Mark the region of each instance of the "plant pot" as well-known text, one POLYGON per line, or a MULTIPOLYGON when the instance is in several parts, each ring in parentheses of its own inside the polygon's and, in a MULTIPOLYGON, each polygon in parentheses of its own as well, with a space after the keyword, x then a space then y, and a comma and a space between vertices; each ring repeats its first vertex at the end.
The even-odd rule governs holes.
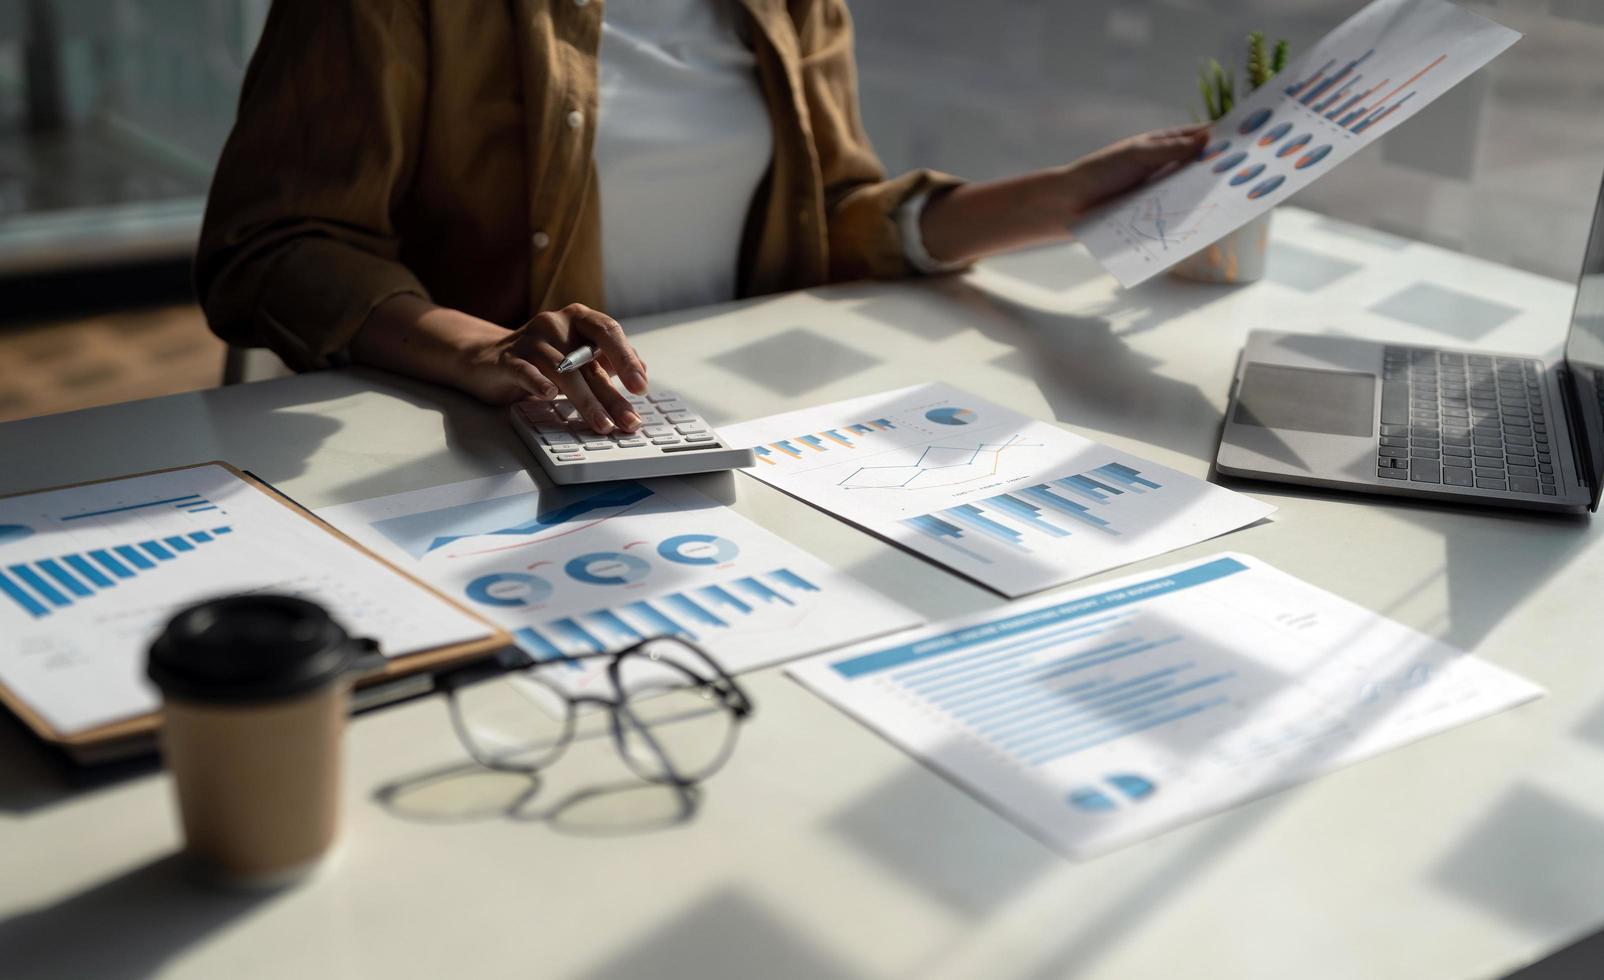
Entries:
POLYGON ((1267 211, 1245 225, 1172 267, 1170 271, 1171 276, 1195 281, 1221 283, 1240 283, 1253 282, 1262 278, 1265 271, 1272 211, 1267 211))

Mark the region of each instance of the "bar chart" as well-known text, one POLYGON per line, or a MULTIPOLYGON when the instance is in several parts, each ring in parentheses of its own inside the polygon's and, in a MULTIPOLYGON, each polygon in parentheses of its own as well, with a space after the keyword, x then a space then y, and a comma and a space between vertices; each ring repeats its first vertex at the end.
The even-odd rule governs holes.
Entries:
POLYGON ((1220 554, 969 615, 806 661, 789 671, 799 681, 1071 856, 1085 858, 1541 695, 1541 688, 1244 555, 1220 554))
POLYGON ((1438 55, 1394 87, 1392 77, 1386 77, 1372 84, 1365 81, 1365 75, 1357 70, 1377 53, 1371 49, 1334 71, 1337 60, 1330 60, 1312 75, 1286 88, 1284 93, 1300 105, 1357 135, 1386 119, 1419 93, 1413 87, 1440 65, 1449 60, 1446 53, 1438 55))
MULTIPOLYGON (((232 528, 225 525, 178 535, 170 535, 13 564, 0 569, 0 593, 33 618, 44 618, 55 610, 68 608, 116 587, 119 581, 132 579, 188 554, 232 532, 232 528)), ((61 519, 67 521, 109 513, 96 512, 61 519)), ((171 501, 136 506, 172 506, 171 501)), ((115 513, 136 508, 118 508, 115 513)), ((218 509, 207 503, 206 510, 218 509)))
POLYGON ((754 447, 758 460, 763 464, 776 465, 782 458, 801 460, 813 454, 837 450, 854 450, 860 448, 865 438, 897 430, 899 426, 890 419, 882 417, 812 432, 754 447))
POLYGON ((525 651, 539 660, 557 659, 561 656, 618 649, 651 637, 672 635, 703 643, 722 633, 760 628, 783 629, 795 622, 821 591, 812 581, 789 568, 780 568, 768 572, 738 576, 713 584, 683 589, 624 604, 556 618, 516 630, 514 636, 525 651))
POLYGON ((1142 476, 1140 471, 1120 463, 1109 463, 1084 472, 903 520, 905 526, 975 560, 992 563, 985 547, 974 547, 980 541, 1029 555, 1049 541, 1089 532, 1118 537, 1121 532, 1111 521, 1096 512, 1124 495, 1139 495, 1162 489, 1162 485, 1142 476))

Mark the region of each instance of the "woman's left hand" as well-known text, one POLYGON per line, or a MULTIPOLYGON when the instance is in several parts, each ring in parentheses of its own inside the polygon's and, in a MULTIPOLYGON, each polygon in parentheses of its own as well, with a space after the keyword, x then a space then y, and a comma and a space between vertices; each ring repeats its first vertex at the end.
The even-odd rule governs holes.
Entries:
POLYGON ((1082 213, 1145 182, 1198 155, 1208 142, 1209 129, 1206 123, 1152 131, 1126 138, 1079 159, 1060 170, 1065 210, 1082 213))
POLYGON ((996 181, 960 185, 928 200, 920 218, 923 243, 931 256, 941 262, 961 262, 1030 245, 1065 239, 1070 224, 1091 209, 1199 155, 1208 141, 1208 126, 1201 124, 1158 130, 1129 137, 1063 166, 996 181))

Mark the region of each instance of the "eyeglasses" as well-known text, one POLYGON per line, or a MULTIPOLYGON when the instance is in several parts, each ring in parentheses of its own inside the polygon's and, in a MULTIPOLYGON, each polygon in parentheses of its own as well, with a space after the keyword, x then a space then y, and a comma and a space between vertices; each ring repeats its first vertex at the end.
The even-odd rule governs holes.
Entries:
POLYGON ((607 711, 611 733, 620 756, 634 773, 649 782, 687 788, 719 770, 732 752, 739 725, 752 714, 752 702, 732 677, 705 651, 678 637, 651 638, 619 651, 576 655, 540 662, 531 667, 481 683, 483 672, 463 671, 441 678, 455 732, 474 760, 488 769, 534 774, 554 763, 572 742, 581 705, 607 711), (603 693, 570 694, 549 680, 550 672, 567 664, 603 661, 609 690, 603 693))

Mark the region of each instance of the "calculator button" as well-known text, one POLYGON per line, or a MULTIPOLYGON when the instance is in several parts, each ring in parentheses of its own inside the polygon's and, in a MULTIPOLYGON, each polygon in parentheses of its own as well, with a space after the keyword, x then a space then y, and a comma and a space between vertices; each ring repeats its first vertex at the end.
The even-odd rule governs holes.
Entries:
POLYGON ((658 437, 652 439, 651 442, 654 445, 671 445, 680 443, 680 439, 676 437, 658 437))
POLYGON ((690 412, 690 410, 685 404, 678 402, 662 402, 655 406, 657 411, 664 414, 690 412))
POLYGON ((683 434, 699 433, 707 431, 706 426, 700 423, 692 423, 680 424, 675 427, 678 433, 683 434))
POLYGON ((640 438, 630 438, 618 440, 617 445, 624 448, 632 448, 643 447, 647 445, 647 440, 640 438))
POLYGON ((678 412, 674 413, 666 413, 664 417, 670 423, 688 423, 698 421, 694 414, 687 412, 678 412))
POLYGON ((587 451, 596 451, 609 450, 614 448, 612 442, 598 442, 586 443, 583 448, 587 451))
POLYGON ((557 416, 564 420, 573 420, 578 418, 580 412, 569 402, 564 401, 553 403, 553 408, 557 416))
POLYGON ((710 434, 693 434, 685 436, 685 441, 689 443, 693 443, 710 442, 714 441, 714 437, 710 434))
POLYGON ((547 445, 551 446, 571 443, 573 440, 566 429, 561 429, 554 433, 543 433, 540 440, 547 445))
POLYGON ((560 454, 580 451, 581 445, 570 443, 560 443, 558 444, 548 444, 548 451, 554 454, 560 454))
MULTIPOLYGON (((566 452, 558 454, 554 457, 560 461, 568 462, 575 461, 580 461, 584 459, 583 453, 579 452, 566 452)), ((576 449, 579 447, 572 447, 576 449)))
POLYGON ((643 435, 650 437, 659 437, 673 434, 673 428, 667 425, 647 425, 641 430, 643 435))
POLYGON ((679 397, 675 392, 660 391, 658 392, 652 392, 647 395, 648 400, 654 403, 677 401, 679 397))

